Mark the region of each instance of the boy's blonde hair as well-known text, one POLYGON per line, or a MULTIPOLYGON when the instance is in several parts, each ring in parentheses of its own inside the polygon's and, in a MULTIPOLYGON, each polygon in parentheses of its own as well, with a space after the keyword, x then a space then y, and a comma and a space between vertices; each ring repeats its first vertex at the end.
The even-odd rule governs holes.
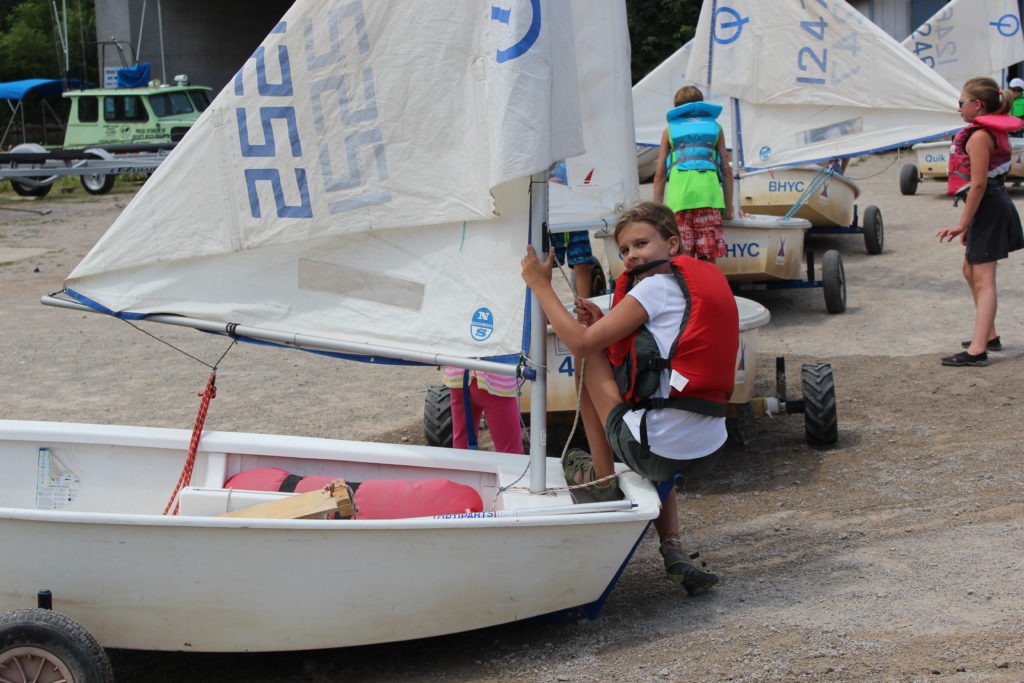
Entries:
POLYGON ((616 223, 614 231, 614 237, 617 244, 620 233, 630 224, 637 222, 645 222, 649 224, 666 240, 672 237, 681 238, 674 214, 666 205, 656 202, 650 201, 641 203, 623 212, 616 223))

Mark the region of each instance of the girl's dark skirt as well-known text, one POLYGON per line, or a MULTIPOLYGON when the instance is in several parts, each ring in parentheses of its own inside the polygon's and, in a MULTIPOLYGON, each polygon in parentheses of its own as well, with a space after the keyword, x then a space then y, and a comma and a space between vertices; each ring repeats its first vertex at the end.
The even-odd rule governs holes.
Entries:
POLYGON ((1010 252, 1024 248, 1024 232, 1018 212, 1003 184, 991 184, 987 188, 978 209, 967 230, 967 242, 965 258, 968 264, 975 265, 1005 259, 1010 252))

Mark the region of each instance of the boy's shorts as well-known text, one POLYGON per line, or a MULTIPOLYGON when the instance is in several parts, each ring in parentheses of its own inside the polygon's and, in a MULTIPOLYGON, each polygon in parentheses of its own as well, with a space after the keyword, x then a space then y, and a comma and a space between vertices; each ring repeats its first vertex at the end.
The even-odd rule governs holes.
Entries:
POLYGON ((690 476, 708 473, 717 461, 721 449, 701 458, 683 460, 666 458, 652 452, 644 453, 641 445, 633 436, 628 426, 622 418, 629 409, 626 404, 619 404, 610 411, 605 426, 607 438, 617 458, 635 472, 654 482, 667 482, 672 480, 678 475, 690 476))
POLYGON ((695 208, 675 212, 676 223, 679 228, 683 243, 682 253, 700 259, 707 259, 723 257, 727 255, 727 247, 725 242, 721 210, 714 208, 695 208))
POLYGON ((563 233, 554 233, 550 235, 552 245, 555 249, 555 257, 557 262, 562 265, 566 265, 566 255, 568 255, 567 265, 572 266, 582 263, 591 263, 593 259, 589 234, 586 230, 563 233))

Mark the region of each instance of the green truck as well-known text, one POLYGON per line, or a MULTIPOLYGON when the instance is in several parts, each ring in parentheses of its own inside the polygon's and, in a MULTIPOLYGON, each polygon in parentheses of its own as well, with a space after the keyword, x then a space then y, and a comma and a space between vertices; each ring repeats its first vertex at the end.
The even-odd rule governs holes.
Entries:
POLYGON ((190 85, 158 85, 150 87, 73 89, 65 90, 61 96, 71 101, 63 146, 57 150, 49 150, 35 143, 20 144, 0 156, 0 179, 10 180, 12 188, 18 195, 41 197, 48 194, 55 180, 66 175, 78 175, 85 190, 93 195, 110 192, 118 173, 152 172, 173 146, 181 139, 210 103, 210 87, 190 85))

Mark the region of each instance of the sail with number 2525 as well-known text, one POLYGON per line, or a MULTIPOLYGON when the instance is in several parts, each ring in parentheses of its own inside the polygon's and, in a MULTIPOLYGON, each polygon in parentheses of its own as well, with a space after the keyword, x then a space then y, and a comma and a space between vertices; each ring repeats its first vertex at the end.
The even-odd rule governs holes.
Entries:
POLYGON ((297 2, 250 57, 174 151, 65 282, 67 294, 93 308, 127 318, 171 313, 227 327, 229 333, 315 348, 437 364, 457 364, 468 359, 513 360, 522 348, 525 293, 518 262, 527 239, 530 176, 583 151, 570 3, 518 2, 520 11, 455 9, 442 2, 297 2))

